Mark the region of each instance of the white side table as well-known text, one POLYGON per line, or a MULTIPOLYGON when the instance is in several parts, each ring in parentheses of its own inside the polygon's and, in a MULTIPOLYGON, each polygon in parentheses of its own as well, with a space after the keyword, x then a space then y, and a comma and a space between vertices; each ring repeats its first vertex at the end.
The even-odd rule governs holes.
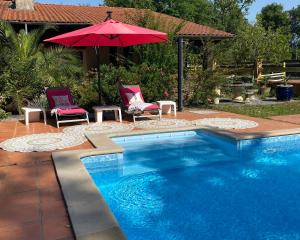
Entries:
POLYGON ((176 116, 176 102, 172 101, 168 101, 166 100, 164 101, 157 101, 158 104, 161 109, 162 109, 162 113, 165 114, 170 114, 173 109, 174 116, 176 116))
POLYGON ((115 117, 116 120, 122 122, 122 117, 121 108, 117 106, 94 106, 93 109, 95 113, 95 121, 98 122, 102 122, 103 120, 103 111, 114 111, 115 117))
POLYGON ((45 108, 39 108, 27 107, 23 107, 22 109, 25 113, 25 124, 28 125, 30 121, 39 121, 40 117, 40 113, 42 112, 43 114, 45 126, 47 124, 45 108))

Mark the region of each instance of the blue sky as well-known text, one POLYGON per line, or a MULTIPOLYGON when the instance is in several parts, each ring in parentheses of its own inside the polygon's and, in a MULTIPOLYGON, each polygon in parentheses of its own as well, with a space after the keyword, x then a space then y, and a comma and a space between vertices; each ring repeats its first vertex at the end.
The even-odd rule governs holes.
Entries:
POLYGON ((296 6, 300 5, 300 0, 256 0, 255 3, 253 3, 249 10, 248 19, 250 22, 254 22, 255 20, 256 14, 261 11, 262 8, 267 5, 275 2, 276 3, 282 4, 284 6, 285 10, 289 10, 296 6))
MULTIPOLYGON (((248 20, 251 22, 255 21, 256 14, 261 11, 262 7, 263 7, 274 2, 282 4, 286 10, 292 9, 292 8, 298 6, 296 5, 300 5, 300 0, 256 0, 249 10, 248 20)), ((102 0, 35 0, 38 2, 54 3, 65 4, 71 4, 90 5, 100 5, 98 4, 102 2, 102 0)))

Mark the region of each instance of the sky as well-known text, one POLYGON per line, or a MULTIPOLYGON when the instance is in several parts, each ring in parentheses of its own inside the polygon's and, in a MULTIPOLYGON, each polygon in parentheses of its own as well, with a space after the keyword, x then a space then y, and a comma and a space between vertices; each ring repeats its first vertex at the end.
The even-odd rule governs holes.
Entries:
POLYGON ((251 6, 249 10, 249 13, 247 17, 250 22, 254 22, 256 17, 256 14, 260 12, 263 7, 274 2, 283 5, 285 10, 289 10, 293 8, 294 7, 298 7, 296 6, 300 5, 300 0, 256 0, 251 6))
MULTIPOLYGON (((255 20, 256 14, 260 12, 263 7, 267 5, 275 2, 283 5, 285 10, 289 10, 296 6, 300 5, 300 0, 256 0, 252 5, 249 10, 249 13, 247 17, 250 22, 254 22, 255 20)), ((99 3, 102 3, 102 0, 36 0, 36 2, 52 3, 67 4, 71 4, 90 5, 99 5, 99 3)))

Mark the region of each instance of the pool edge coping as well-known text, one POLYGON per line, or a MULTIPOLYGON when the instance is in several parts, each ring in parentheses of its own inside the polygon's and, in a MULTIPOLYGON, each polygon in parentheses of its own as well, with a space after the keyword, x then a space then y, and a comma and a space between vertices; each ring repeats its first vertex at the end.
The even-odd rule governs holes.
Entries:
POLYGON ((62 192, 73 230, 76 239, 85 240, 101 239, 108 240, 121 239, 127 239, 110 209, 81 161, 81 158, 96 155, 119 153, 124 152, 124 149, 111 140, 112 137, 119 137, 171 132, 202 130, 216 134, 236 141, 250 139, 271 137, 296 134, 300 134, 300 128, 292 129, 268 131, 259 133, 239 133, 208 127, 193 126, 191 127, 158 129, 154 130, 136 130, 129 132, 124 132, 105 134, 85 135, 95 148, 80 150, 75 150, 56 152, 52 152, 52 158, 54 163, 57 176, 62 192), (85 185, 81 188, 79 187, 85 185))

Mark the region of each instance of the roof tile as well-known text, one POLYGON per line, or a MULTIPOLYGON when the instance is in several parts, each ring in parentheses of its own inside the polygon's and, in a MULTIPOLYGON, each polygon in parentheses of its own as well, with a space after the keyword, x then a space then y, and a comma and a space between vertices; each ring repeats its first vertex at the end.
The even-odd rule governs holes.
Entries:
MULTIPOLYGON (((109 10, 113 11, 113 18, 116 20, 135 25, 134 18, 129 15, 139 14, 140 12, 145 10, 130 8, 125 8, 101 6, 80 6, 72 5, 48 4, 34 3, 35 11, 9 9, 10 1, 6 0, 0 0, 0 20, 12 22, 53 23, 58 24, 58 23, 65 24, 94 24, 103 21, 107 16, 106 12, 109 10)), ((232 34, 202 25, 164 14, 153 12, 155 17, 156 17, 166 24, 169 29, 170 30, 182 24, 181 30, 178 33, 178 35, 187 36, 224 38, 233 36, 232 34)))

